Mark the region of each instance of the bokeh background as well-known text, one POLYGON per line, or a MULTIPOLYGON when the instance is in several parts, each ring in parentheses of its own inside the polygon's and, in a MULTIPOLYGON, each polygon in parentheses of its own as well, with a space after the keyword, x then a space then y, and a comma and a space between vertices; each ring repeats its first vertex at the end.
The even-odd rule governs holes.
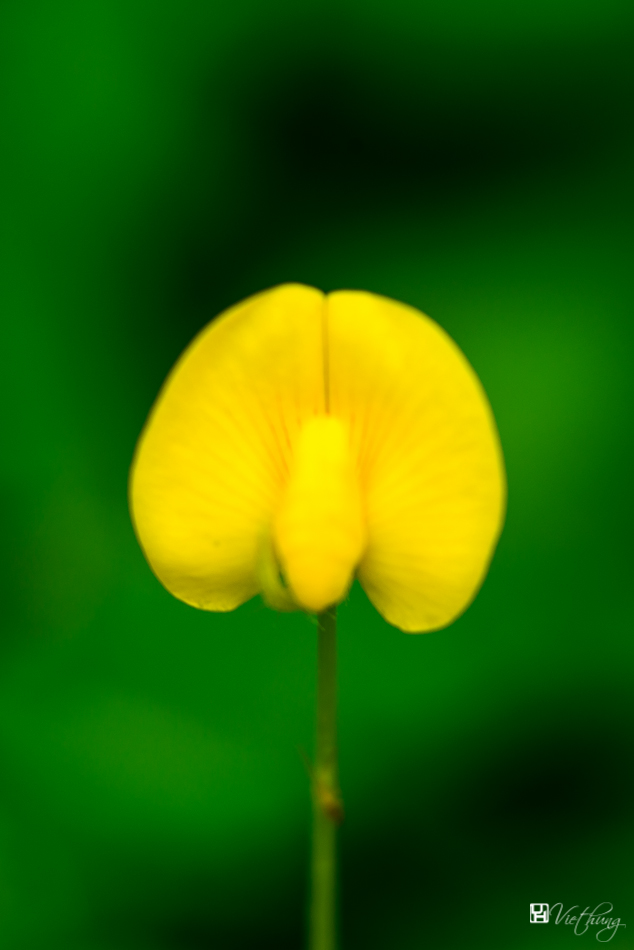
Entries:
POLYGON ((589 906, 608 900, 624 923, 612 945, 634 948, 634 643, 632 622, 633 176, 634 9, 630 0, 323 0, 319 3, 187 0, 4 0, 0 13, 1 364, 0 945, 7 950, 289 950, 303 947, 310 798, 300 748, 311 751, 316 630, 304 616, 271 613, 256 599, 229 616, 200 613, 172 599, 149 572, 134 538, 127 511, 126 480, 134 444, 164 375, 197 330, 229 304, 279 282, 302 281, 324 289, 363 288, 409 302, 431 315, 458 341, 484 382, 499 422, 510 486, 508 521, 487 581, 471 609, 449 629, 417 638, 388 627, 356 586, 340 612, 340 753, 347 818, 340 834, 343 950, 574 948, 595 935, 529 923, 529 902, 589 906))

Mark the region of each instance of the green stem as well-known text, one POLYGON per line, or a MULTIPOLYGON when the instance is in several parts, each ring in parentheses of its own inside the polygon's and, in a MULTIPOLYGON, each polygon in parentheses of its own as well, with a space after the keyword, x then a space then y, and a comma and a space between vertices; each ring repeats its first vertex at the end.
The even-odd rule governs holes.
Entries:
POLYGON ((312 882, 309 930, 309 950, 336 950, 336 827, 343 817, 338 781, 336 714, 336 606, 318 616, 318 655, 316 753, 312 783, 313 815, 312 862, 312 882))

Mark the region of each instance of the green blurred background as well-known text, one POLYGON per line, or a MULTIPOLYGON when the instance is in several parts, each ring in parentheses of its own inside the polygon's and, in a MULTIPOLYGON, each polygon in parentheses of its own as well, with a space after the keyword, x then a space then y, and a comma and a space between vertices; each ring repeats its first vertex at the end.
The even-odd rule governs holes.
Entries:
POLYGON ((200 613, 172 599, 149 572, 132 533, 125 484, 135 442, 165 373, 198 329, 229 304, 279 282, 302 281, 325 289, 364 287, 425 310, 452 334, 480 374, 496 413, 507 460, 510 494, 506 528, 486 583, 470 610, 448 630, 414 638, 387 626, 356 587, 340 612, 340 754, 347 818, 340 834, 343 950, 572 948, 595 942, 594 931, 577 938, 567 926, 529 924, 529 902, 590 906, 609 900, 624 923, 612 945, 634 948, 634 642, 632 634, 633 180, 634 9, 630 0, 467 0, 212 3, 201 0, 4 0, 0 14, 1 388, 0 945, 8 950, 289 950, 303 946, 309 813, 307 779, 298 747, 311 750, 316 630, 305 617, 268 612, 257 599, 228 616, 200 613))

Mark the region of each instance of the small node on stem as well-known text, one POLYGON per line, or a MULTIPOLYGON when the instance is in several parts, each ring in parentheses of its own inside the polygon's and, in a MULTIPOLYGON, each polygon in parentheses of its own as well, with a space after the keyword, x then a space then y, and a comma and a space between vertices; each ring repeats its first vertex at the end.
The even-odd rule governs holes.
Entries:
POLYGON ((339 791, 335 789, 328 783, 315 780, 313 782, 313 794, 317 804, 322 811, 335 825, 339 825, 343 822, 344 816, 344 808, 342 799, 339 791))

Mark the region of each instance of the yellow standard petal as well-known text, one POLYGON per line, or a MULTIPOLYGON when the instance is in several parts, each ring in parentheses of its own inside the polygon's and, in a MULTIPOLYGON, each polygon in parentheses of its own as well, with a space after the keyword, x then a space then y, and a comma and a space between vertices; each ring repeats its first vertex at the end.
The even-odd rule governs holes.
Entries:
POLYGON ((367 521, 367 547, 358 570, 359 579, 374 605, 388 621, 406 632, 422 632, 446 626, 468 607, 483 580, 503 523, 506 491, 502 453, 490 406, 477 376, 458 347, 437 324, 413 308, 369 293, 342 291, 327 296, 327 365, 330 412, 348 421, 353 455, 357 462, 367 521))
POLYGON ((328 295, 301 285, 284 285, 251 298, 216 319, 192 342, 166 381, 140 439, 131 472, 130 495, 134 526, 148 561, 163 584, 178 598, 203 609, 231 610, 261 590, 272 607, 320 612, 344 597, 356 571, 370 599, 389 622, 406 631, 420 632, 446 626, 467 607, 482 582, 503 522, 506 485, 501 450, 489 404, 476 375, 458 348, 434 322, 410 307, 365 292, 341 291, 328 295))
POLYGON ((288 478, 291 448, 305 419, 324 412, 323 341, 323 293, 301 285, 285 285, 247 299, 215 320, 200 333, 177 363, 163 387, 139 441, 131 470, 130 503, 136 533, 150 565, 163 585, 178 598, 199 608, 224 611, 233 609, 261 590, 258 560, 288 478))

